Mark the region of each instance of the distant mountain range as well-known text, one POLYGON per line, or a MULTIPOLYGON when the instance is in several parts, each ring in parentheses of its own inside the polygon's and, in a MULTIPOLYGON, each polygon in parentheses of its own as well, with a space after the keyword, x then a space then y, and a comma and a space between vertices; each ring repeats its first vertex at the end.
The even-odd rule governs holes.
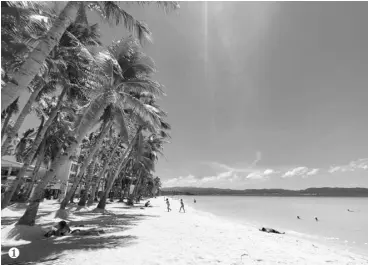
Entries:
POLYGON ((334 187, 312 188, 301 190, 270 189, 254 189, 236 190, 228 189, 208 188, 186 187, 172 187, 168 188, 161 188, 161 195, 220 195, 251 196, 315 196, 338 197, 368 197, 368 188, 342 188, 334 187))

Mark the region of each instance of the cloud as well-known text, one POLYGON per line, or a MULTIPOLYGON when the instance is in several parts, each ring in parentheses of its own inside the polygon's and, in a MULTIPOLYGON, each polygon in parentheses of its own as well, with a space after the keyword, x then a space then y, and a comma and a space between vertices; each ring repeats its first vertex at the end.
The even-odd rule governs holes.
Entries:
MULTIPOLYGON (((204 162, 201 164, 207 164, 216 169, 221 171, 223 171, 211 176, 200 177, 196 177, 190 173, 188 176, 182 176, 163 181, 163 187, 186 186, 199 186, 207 185, 212 186, 220 183, 237 181, 241 182, 245 182, 247 180, 259 180, 266 179, 272 174, 278 173, 276 170, 270 169, 261 169, 241 168, 234 168, 221 163, 213 162, 204 162)), ((260 153, 257 156, 258 161, 260 158, 260 153)))
POLYGON ((333 173, 341 170, 341 167, 339 166, 334 166, 330 167, 331 168, 327 171, 330 173, 333 173))
POLYGON ((368 170, 368 158, 360 158, 362 159, 355 160, 350 162, 349 164, 345 165, 331 166, 328 171, 329 173, 342 172, 350 172, 358 170, 368 170))
POLYGON ((319 171, 319 169, 315 168, 311 170, 305 175, 309 176, 316 175, 319 171))
POLYGON ((286 172, 283 176, 280 177, 284 178, 298 176, 304 175, 308 172, 308 168, 306 167, 298 167, 296 168, 295 168, 286 172))
MULTIPOLYGON (((268 168, 253 167, 237 168, 216 162, 203 162, 202 164, 210 165, 212 169, 214 169, 216 173, 201 177, 196 176, 192 174, 185 176, 176 177, 163 182, 164 187, 184 186, 211 187, 226 187, 226 183, 234 185, 248 184, 251 182, 257 182, 269 180, 272 175, 280 176, 282 178, 287 178, 298 177, 307 178, 313 176, 317 176, 322 172, 327 172, 331 173, 340 172, 349 172, 357 170, 368 170, 368 158, 364 158, 355 160, 346 165, 335 165, 325 169, 317 168, 309 168, 305 166, 302 166, 290 168, 278 168, 274 169, 268 168)), ((261 152, 257 152, 255 161, 253 161, 252 165, 256 164, 260 161, 262 156, 261 152)))
POLYGON ((269 175, 277 172, 271 169, 267 169, 262 173, 265 175, 269 175))
POLYGON ((257 166, 256 165, 260 160, 261 162, 262 157, 262 153, 259 151, 257 151, 256 154, 256 159, 252 162, 251 167, 257 166))
POLYGON ((263 179, 264 177, 264 175, 260 172, 253 172, 249 174, 245 177, 248 179, 263 179))
POLYGON ((193 175, 189 175, 185 177, 180 176, 180 177, 173 178, 163 182, 163 186, 165 187, 182 186, 196 186, 197 183, 198 185, 198 179, 193 175))

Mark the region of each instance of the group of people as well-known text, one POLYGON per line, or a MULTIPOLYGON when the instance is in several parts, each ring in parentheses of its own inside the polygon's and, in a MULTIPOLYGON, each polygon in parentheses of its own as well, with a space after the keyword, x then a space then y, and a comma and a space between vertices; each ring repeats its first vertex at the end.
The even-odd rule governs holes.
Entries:
MULTIPOLYGON (((167 197, 166 199, 164 198, 166 202, 167 206, 167 209, 169 213, 171 211, 169 199, 167 197)), ((185 210, 183 201, 181 198, 180 202, 181 206, 179 210, 180 213, 181 211, 182 210, 183 210, 185 214, 185 210)))

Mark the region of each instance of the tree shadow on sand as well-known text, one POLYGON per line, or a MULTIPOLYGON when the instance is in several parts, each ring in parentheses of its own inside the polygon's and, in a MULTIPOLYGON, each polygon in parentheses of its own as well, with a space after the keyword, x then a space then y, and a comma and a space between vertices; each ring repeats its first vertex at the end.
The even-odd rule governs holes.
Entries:
POLYGON ((50 261, 52 262, 49 264, 67 263, 68 255, 70 251, 81 250, 88 250, 93 249, 93 250, 128 246, 133 244, 136 237, 123 235, 120 236, 109 234, 102 236, 66 236, 57 241, 53 238, 49 238, 35 241, 26 245, 17 246, 20 252, 20 256, 15 259, 11 259, 8 254, 8 251, 12 246, 2 247, 2 256, 1 258, 2 264, 44 264, 50 261))
MULTIPOLYGON (((20 252, 20 256, 15 259, 11 259, 8 255, 8 251, 13 246, 2 246, 2 264, 68 264, 68 257, 73 260, 73 257, 68 255, 71 250, 103 249, 127 246, 133 244, 137 237, 119 233, 127 230, 131 227, 137 225, 137 222, 147 218, 156 216, 140 214, 97 214, 90 212, 74 212, 73 214, 83 218, 83 220, 73 221, 69 222, 72 230, 79 228, 76 226, 83 225, 87 229, 91 228, 102 229, 107 233, 96 236, 69 235, 64 237, 45 238, 38 240, 34 240, 29 244, 16 246, 20 252)), ((42 227, 54 224, 54 220, 49 223, 43 223, 42 227)))
MULTIPOLYGON (((4 216, 6 217, 1 217, 1 224, 2 228, 6 226, 10 225, 18 221, 20 217, 21 216, 14 216, 8 217, 4 216)), ((48 215, 50 213, 46 213, 42 214, 38 214, 37 217, 38 218, 48 215)))

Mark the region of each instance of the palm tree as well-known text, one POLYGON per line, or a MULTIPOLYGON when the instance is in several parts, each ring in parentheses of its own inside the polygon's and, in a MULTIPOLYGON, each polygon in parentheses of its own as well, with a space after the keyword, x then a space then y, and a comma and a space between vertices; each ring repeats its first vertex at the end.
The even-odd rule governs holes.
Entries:
MULTIPOLYGON (((31 95, 18 117, 16 122, 6 140, 2 146, 2 150, 6 150, 12 139, 22 125, 26 117, 29 113, 37 98, 50 92, 54 92, 58 87, 62 86, 61 90, 69 90, 74 88, 80 84, 74 76, 77 71, 80 75, 85 74, 91 62, 91 56, 88 52, 86 45, 91 46, 97 46, 101 44, 99 40, 100 36, 97 32, 98 28, 94 25, 90 27, 88 25, 76 24, 71 24, 60 40, 59 44, 55 46, 51 54, 46 60, 42 68, 42 76, 38 75, 36 82, 33 82, 31 95), (80 60, 75 60, 76 57, 80 60)), ((56 113, 59 109, 54 109, 56 113)), ((55 117, 55 113, 51 116, 55 117)))
MULTIPOLYGON (((91 161, 92 161, 97 158, 96 152, 100 149, 104 139, 107 134, 111 128, 113 124, 113 122, 109 116, 110 119, 105 119, 102 126, 101 125, 101 130, 95 141, 91 146, 89 152, 89 153, 82 166, 77 176, 73 185, 70 190, 66 195, 63 201, 61 202, 60 209, 64 210, 72 196, 72 195, 75 191, 77 188, 79 182, 82 177, 85 173, 86 169, 90 166, 91 161)), ((92 166, 90 168, 91 172, 87 172, 87 176, 85 181, 87 184, 85 190, 88 191, 90 182, 92 178, 93 170, 92 166)), ((86 201, 86 197, 84 197, 82 201, 81 201, 79 205, 81 206, 85 206, 86 201)))
MULTIPOLYGON (((122 20, 126 27, 136 35, 141 41, 149 39, 151 34, 147 26, 142 22, 136 20, 130 15, 118 6, 117 2, 110 1, 100 2, 91 2, 69 1, 53 24, 52 28, 47 33, 45 38, 39 41, 38 45, 32 51, 16 73, 14 74, 13 79, 17 80, 16 84, 11 82, 7 83, 2 90, 2 97, 1 99, 2 111, 12 102, 18 97, 25 92, 28 86, 39 72, 43 63, 57 44, 69 25, 77 19, 78 14, 85 14, 85 8, 89 8, 99 13, 105 19, 110 22, 114 21, 118 25, 122 20)), ((165 9, 170 6, 175 10, 179 7, 177 3, 171 2, 164 4, 165 9)))
MULTIPOLYGON (((116 143, 111 153, 108 156, 106 153, 102 155, 104 161, 104 165, 102 169, 99 173, 95 183, 93 183, 92 187, 92 191, 91 193, 92 195, 88 202, 88 205, 91 205, 93 202, 94 198, 92 198, 94 195, 97 188, 98 191, 98 185, 103 177, 104 177, 107 170, 112 160, 115 156, 115 154, 118 149, 118 148, 122 148, 120 144, 121 144, 122 139, 119 137, 117 137, 116 143)), ((116 142, 113 139, 112 143, 116 142)))
MULTIPOLYGON (((89 62, 90 62, 89 57, 84 57, 85 53, 80 53, 85 50, 84 45, 96 44, 99 45, 99 36, 95 31, 97 30, 95 26, 89 27, 83 27, 79 24, 76 25, 72 24, 60 40, 60 45, 56 46, 52 54, 53 58, 46 61, 47 66, 45 68, 49 70, 46 75, 54 76, 53 81, 54 85, 58 81, 64 84, 64 85, 58 99, 55 103, 56 105, 50 112, 47 122, 37 136, 28 155, 25 160, 22 168, 19 172, 17 178, 12 187, 3 199, 2 208, 7 207, 11 197, 15 190, 16 185, 21 181, 41 143, 46 132, 53 122, 63 105, 63 99, 66 94, 71 102, 75 97, 79 97, 78 93, 80 89, 80 85, 86 85, 86 81, 79 85, 79 79, 89 72, 86 69, 89 62), (76 78, 74 73, 79 70, 81 72, 76 78), (81 55, 80 60, 75 60, 77 55, 81 55), (87 34, 83 30, 87 28, 87 34), (70 81, 66 81, 69 76, 70 81), (77 89, 77 93, 73 91, 77 89), (59 61, 65 61, 62 63, 59 61)), ((23 109, 17 120, 16 124, 13 128, 13 134, 20 127, 29 111, 36 98, 40 95, 41 89, 37 89, 32 94, 26 105, 23 109)), ((9 135, 2 147, 5 151, 13 136, 9 135)), ((50 87, 51 82, 41 88, 46 92, 54 89, 50 87)))
POLYGON ((98 81, 102 81, 101 85, 96 83, 96 89, 92 91, 93 100, 86 106, 82 108, 74 121, 74 129, 70 131, 70 142, 63 151, 59 153, 40 183, 36 187, 27 209, 25 213, 18 223, 23 224, 33 225, 38 208, 39 202, 44 188, 47 184, 55 175, 59 168, 65 164, 69 158, 73 156, 76 149, 84 137, 96 123, 106 107, 110 104, 116 104, 122 109, 126 108, 131 109, 152 126, 159 121, 156 111, 133 97, 127 92, 132 91, 142 91, 146 90, 158 94, 162 94, 161 89, 159 84, 150 80, 148 74, 144 75, 144 71, 150 73, 154 72, 154 68, 150 67, 140 67, 136 72, 140 74, 134 79, 129 79, 125 78, 117 60, 113 58, 121 58, 120 61, 124 61, 124 57, 117 57, 125 55, 125 60, 129 60, 135 51, 129 48, 138 46, 137 42, 129 39, 115 43, 108 51, 99 54, 99 61, 105 71, 101 73, 101 77, 98 81), (104 78, 102 73, 107 73, 104 78))
POLYGON ((119 162, 116 167, 113 168, 114 172, 111 172, 110 176, 108 179, 105 191, 98 204, 96 210, 99 211, 105 211, 106 201, 109 193, 114 183, 116 178, 117 178, 121 171, 126 165, 129 160, 128 158, 132 150, 133 144, 135 143, 138 136, 143 128, 144 127, 139 127, 136 134, 134 137, 130 142, 128 146, 122 155, 118 160, 119 162))
POLYGON ((18 103, 19 97, 11 103, 2 113, 1 116, 2 120, 4 119, 3 124, 2 122, 1 136, 2 141, 4 137, 7 130, 8 124, 12 116, 13 115, 18 113, 19 111, 19 107, 18 103))

